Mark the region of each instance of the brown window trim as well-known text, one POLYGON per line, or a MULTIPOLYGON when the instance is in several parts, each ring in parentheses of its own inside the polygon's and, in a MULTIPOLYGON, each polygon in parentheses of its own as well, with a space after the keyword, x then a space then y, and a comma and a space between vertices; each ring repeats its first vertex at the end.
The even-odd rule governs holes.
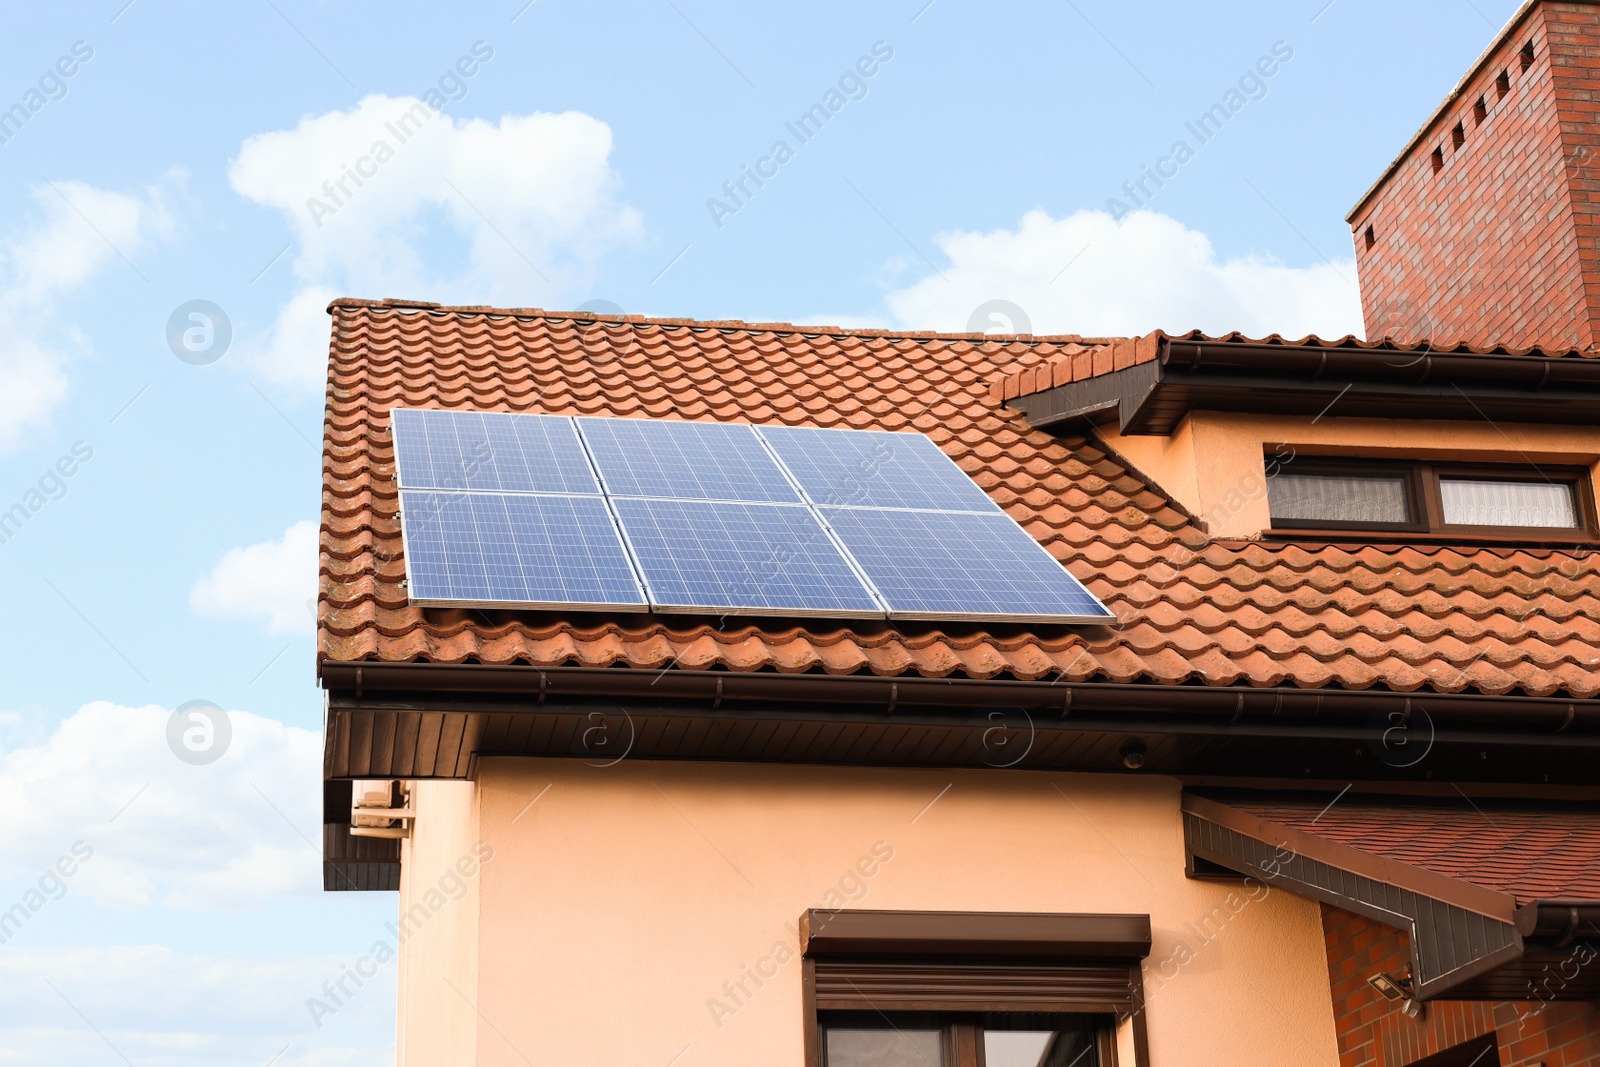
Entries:
POLYGON ((1494 543, 1505 544, 1600 545, 1593 487, 1589 469, 1581 466, 1552 466, 1436 461, 1418 461, 1303 455, 1286 462, 1277 460, 1279 469, 1298 473, 1353 476, 1400 475, 1406 478, 1408 505, 1413 520, 1405 523, 1386 523, 1273 519, 1267 536, 1292 540, 1337 540, 1328 534, 1358 532, 1377 540, 1434 543, 1494 543), (1462 477, 1514 481, 1541 481, 1573 487, 1579 527, 1575 528, 1464 525, 1445 523, 1439 484, 1441 478, 1462 477))
MULTIPOLYGON (((984 1034, 987 1029, 985 1015, 942 1012, 900 1013, 892 1018, 874 1010, 845 1012, 844 1028, 936 1030, 940 1032, 943 1062, 947 1067, 982 1066, 984 1062, 984 1034)), ((1096 1063, 1105 1067, 1116 1067, 1118 1060, 1115 1032, 1111 1017, 1093 1020, 1096 1063)), ((840 1025, 840 1012, 825 1012, 829 1028, 840 1025)))
MULTIPOLYGON (((1366 529, 1340 530, 1320 528, 1316 529, 1271 529, 1263 532, 1264 539, 1314 546, 1334 547, 1355 550, 1372 545, 1452 546, 1473 548, 1564 549, 1600 550, 1600 539, 1584 534, 1561 536, 1554 530, 1555 535, 1529 536, 1520 528, 1506 535, 1420 532, 1400 532, 1366 529), (1359 539, 1351 538, 1351 534, 1359 534, 1359 539)), ((1229 543, 1244 547, 1254 542, 1247 538, 1217 538, 1217 543, 1229 543)))
POLYGON ((1151 949, 1149 916, 1035 913, 875 911, 811 909, 800 917, 806 1067, 821 1067, 821 1012, 858 1010, 937 1013, 947 1019, 948 1041, 976 1043, 977 1019, 983 1012, 1103 1015, 1102 1063, 1116 1065, 1115 1024, 1129 1018, 1135 1062, 1119 1067, 1149 1067, 1141 963, 1151 949))

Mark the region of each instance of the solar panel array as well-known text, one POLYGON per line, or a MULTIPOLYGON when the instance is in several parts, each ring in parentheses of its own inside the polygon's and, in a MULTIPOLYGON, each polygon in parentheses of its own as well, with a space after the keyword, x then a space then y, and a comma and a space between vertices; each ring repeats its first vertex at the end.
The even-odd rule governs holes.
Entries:
POLYGON ((922 434, 667 421, 399 409, 392 413, 409 597, 422 605, 493 605, 544 608, 921 619, 979 619, 1060 623, 1105 621, 1114 617, 1036 541, 995 505, 959 467, 922 434))

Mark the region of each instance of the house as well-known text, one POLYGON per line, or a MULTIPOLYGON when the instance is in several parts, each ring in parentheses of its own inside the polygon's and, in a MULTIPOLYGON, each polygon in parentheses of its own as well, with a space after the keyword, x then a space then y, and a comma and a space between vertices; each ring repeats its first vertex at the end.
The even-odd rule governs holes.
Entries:
MULTIPOLYGON (((398 981, 401 1064, 1163 1065, 1600 1065, 1600 524, 1600 361, 1589 352, 1600 266, 1586 215, 1591 172, 1575 147, 1599 128, 1575 73, 1600 43, 1600 4, 1536 2, 1526 5, 1352 216, 1372 342, 1153 334, 1140 338, 944 335, 346 299, 334 301, 324 469, 318 675, 327 695, 324 878, 329 891, 399 891, 397 920, 349 981, 398 981), (793 426, 922 434, 1115 617, 1087 622, 817 611, 784 615, 645 610, 658 601, 526 605, 425 591, 427 504, 396 467, 410 432, 395 411, 559 415, 603 475, 591 437, 625 419, 753 434, 793 426)), ((496 451, 461 439, 472 460, 442 498, 471 499, 496 451)), ((874 485, 911 486, 897 452, 867 474, 874 485)), ((672 454, 635 452, 640 465, 700 478, 672 454)))

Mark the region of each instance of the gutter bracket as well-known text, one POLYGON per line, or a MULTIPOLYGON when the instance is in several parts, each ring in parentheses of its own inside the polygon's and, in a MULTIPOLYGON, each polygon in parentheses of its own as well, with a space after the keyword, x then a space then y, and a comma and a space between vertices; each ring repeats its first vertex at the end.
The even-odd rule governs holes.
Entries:
POLYGON ((1567 921, 1561 936, 1556 943, 1556 948, 1564 948, 1574 940, 1580 927, 1580 917, 1579 910, 1575 905, 1568 909, 1567 921))
POLYGON ((1423 372, 1414 384, 1419 385, 1423 384, 1430 378, 1433 367, 1433 363, 1431 354, 1425 354, 1422 359, 1423 368, 1423 372))

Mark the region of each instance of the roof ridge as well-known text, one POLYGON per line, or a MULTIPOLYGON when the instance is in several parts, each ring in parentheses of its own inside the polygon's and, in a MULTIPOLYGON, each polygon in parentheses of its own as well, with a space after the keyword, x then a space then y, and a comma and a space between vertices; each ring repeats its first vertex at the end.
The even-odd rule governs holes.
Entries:
POLYGON ((401 298, 375 299, 337 296, 328 303, 326 310, 331 315, 335 308, 404 309, 463 315, 489 315, 531 319, 576 320, 700 328, 732 329, 756 332, 865 337, 904 338, 910 340, 992 340, 998 343, 1048 344, 1052 345, 1077 344, 1087 347, 1102 347, 1122 338, 1059 334, 956 332, 839 326, 771 321, 752 321, 737 319, 701 319, 549 309, 537 307, 504 307, 492 305, 445 305, 434 302, 401 298))

